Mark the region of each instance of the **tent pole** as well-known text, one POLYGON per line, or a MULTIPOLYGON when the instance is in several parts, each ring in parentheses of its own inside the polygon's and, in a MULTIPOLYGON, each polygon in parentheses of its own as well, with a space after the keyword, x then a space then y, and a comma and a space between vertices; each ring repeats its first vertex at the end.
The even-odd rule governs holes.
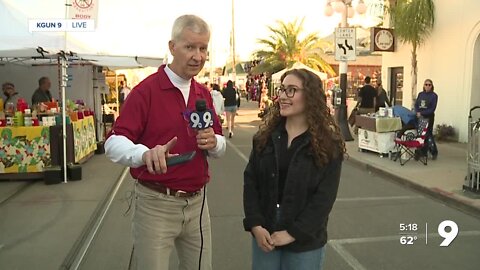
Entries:
MULTIPOLYGON (((60 57, 61 61, 61 93, 62 105, 61 103, 62 113, 62 122, 63 156, 63 173, 64 183, 67 183, 67 144, 66 121, 66 99, 65 97, 68 78, 67 71, 67 65, 68 67, 67 58, 67 30, 64 33, 64 51, 60 57)), ((71 5, 67 0, 65 3, 65 19, 68 19, 68 10, 71 5)))
POLYGON ((116 101, 117 115, 121 114, 120 113, 119 96, 120 92, 118 88, 118 75, 116 70, 114 71, 115 73, 115 85, 116 97, 116 101))
POLYGON ((67 183, 67 144, 66 121, 66 100, 65 96, 68 77, 67 72, 67 57, 64 53, 60 58, 61 62, 61 85, 62 97, 61 95, 62 102, 61 106, 62 112, 62 122, 63 154, 63 171, 64 183, 67 183))

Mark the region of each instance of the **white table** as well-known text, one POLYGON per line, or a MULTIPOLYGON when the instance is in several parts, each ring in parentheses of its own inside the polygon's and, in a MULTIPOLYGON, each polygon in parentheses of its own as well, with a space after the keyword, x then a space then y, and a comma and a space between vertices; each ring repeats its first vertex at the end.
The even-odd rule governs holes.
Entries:
POLYGON ((394 150, 395 144, 394 140, 395 136, 395 132, 383 132, 381 133, 359 128, 358 131, 358 146, 360 151, 367 150, 378 153, 382 156, 387 155, 394 150))
POLYGON ((401 129, 401 119, 397 117, 375 117, 364 115, 357 115, 356 120, 356 125, 359 126, 358 133, 358 146, 360 151, 366 150, 379 153, 381 157, 388 154, 394 150, 395 144, 394 140, 396 131, 401 129))

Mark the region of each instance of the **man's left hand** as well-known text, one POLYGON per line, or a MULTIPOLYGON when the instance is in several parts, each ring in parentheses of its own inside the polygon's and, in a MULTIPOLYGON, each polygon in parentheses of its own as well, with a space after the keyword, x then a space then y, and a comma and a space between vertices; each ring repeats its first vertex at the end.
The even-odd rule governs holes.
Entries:
POLYGON ((198 148, 202 150, 210 150, 215 148, 217 143, 217 141, 213 128, 210 128, 212 127, 204 129, 198 130, 197 136, 196 136, 198 148))
POLYGON ((294 238, 285 230, 281 231, 278 231, 272 234, 271 237, 273 241, 275 246, 283 246, 291 243, 295 241, 295 238, 294 238))

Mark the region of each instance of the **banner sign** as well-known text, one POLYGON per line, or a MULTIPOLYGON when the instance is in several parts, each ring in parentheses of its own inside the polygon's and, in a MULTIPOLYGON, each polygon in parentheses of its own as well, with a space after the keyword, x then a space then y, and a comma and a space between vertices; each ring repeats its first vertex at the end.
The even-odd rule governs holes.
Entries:
POLYGON ((99 0, 71 0, 71 4, 68 8, 68 18, 71 19, 79 19, 92 20, 97 21, 98 13, 98 4, 99 0))
POLYGON ((90 32, 95 30, 94 20, 76 19, 29 19, 29 32, 60 32, 64 31, 71 32, 90 32))

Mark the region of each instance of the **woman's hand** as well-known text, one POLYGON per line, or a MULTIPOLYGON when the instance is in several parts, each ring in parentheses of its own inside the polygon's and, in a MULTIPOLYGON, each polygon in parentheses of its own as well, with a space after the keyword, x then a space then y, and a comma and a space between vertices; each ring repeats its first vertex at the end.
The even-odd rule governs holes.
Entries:
POLYGON ((274 233, 273 233, 271 237, 275 246, 283 246, 291 243, 295 241, 295 238, 294 238, 285 230, 281 231, 278 231, 274 233))
POLYGON ((269 232, 264 228, 261 226, 255 226, 257 227, 253 227, 251 231, 254 235, 257 242, 257 245, 265 252, 269 252, 273 250, 274 248, 274 243, 271 237, 269 232))

